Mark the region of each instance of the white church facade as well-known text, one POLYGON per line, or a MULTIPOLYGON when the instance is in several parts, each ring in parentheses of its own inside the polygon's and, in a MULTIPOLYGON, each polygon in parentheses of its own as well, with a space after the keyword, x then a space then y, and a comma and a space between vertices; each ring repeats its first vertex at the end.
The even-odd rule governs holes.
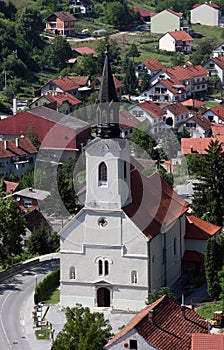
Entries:
POLYGON ((72 307, 78 303, 91 309, 105 307, 122 310, 139 310, 143 308, 147 297, 149 293, 164 286, 172 286, 182 273, 182 262, 185 246, 184 240, 186 220, 185 215, 188 203, 175 193, 169 185, 156 173, 146 179, 137 166, 132 164, 130 156, 129 141, 119 137, 119 132, 117 100, 108 55, 106 54, 103 76, 99 98, 97 129, 97 136, 86 146, 86 179, 85 202, 83 207, 60 232, 60 305, 72 307))

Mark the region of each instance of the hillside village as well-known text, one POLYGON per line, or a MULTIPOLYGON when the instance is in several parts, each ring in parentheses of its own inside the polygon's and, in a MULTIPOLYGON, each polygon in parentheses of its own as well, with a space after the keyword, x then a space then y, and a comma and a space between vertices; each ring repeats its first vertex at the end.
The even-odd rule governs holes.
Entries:
MULTIPOLYGON (((1 208, 7 202, 11 208, 10 216, 23 221, 18 226, 17 241, 10 251, 4 227, 14 226, 13 219, 8 226, 3 219, 7 212, 0 209, 0 220, 5 223, 0 226, 1 247, 0 260, 2 269, 15 262, 15 257, 30 254, 34 256, 60 251, 60 307, 64 309, 79 304, 93 311, 107 311, 133 314, 133 318, 111 337, 104 339, 103 349, 155 349, 166 350, 181 349, 202 350, 204 342, 209 344, 208 349, 223 349, 224 337, 208 327, 208 321, 194 310, 194 305, 186 305, 180 302, 186 283, 194 279, 207 285, 210 298, 223 299, 223 268, 224 264, 223 243, 223 175, 224 113, 223 92, 224 70, 224 44, 215 45, 203 62, 194 64, 189 55, 196 52, 194 41, 197 35, 191 26, 196 25, 222 28, 224 24, 221 5, 210 3, 194 4, 185 14, 168 7, 156 13, 136 6, 130 14, 137 27, 136 37, 142 32, 156 35, 159 52, 176 58, 175 64, 167 64, 149 52, 147 58, 141 60, 138 45, 132 42, 126 64, 124 56, 118 67, 113 53, 115 36, 120 35, 122 25, 115 25, 115 35, 102 27, 92 30, 78 27, 78 21, 91 16, 98 4, 89 0, 69 1, 64 8, 47 14, 44 19, 45 25, 42 35, 47 35, 50 48, 58 39, 69 45, 69 56, 62 59, 64 71, 30 85, 28 99, 21 101, 21 93, 8 95, 7 103, 1 96, 0 111, 0 150, 1 208), (164 289, 170 290, 151 302, 147 302, 149 296, 164 289), (91 46, 90 37, 103 45, 103 51, 91 46), (90 73, 90 68, 98 68, 90 73)), ((5 71, 6 85, 2 90, 3 96, 7 89, 7 71, 5 71)), ((57 337, 51 348, 57 349, 57 337)), ((20 50, 14 55, 19 61, 20 50)))

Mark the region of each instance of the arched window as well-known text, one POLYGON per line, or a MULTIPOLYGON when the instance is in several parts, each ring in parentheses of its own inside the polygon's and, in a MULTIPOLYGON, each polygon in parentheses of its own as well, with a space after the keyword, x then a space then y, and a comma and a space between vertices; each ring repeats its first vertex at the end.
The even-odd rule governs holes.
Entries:
POLYGON ((107 183, 107 167, 105 163, 103 162, 101 162, 99 166, 99 172, 98 177, 99 185, 106 185, 107 183))
POLYGON ((131 271, 131 283, 136 284, 138 281, 137 275, 137 271, 136 270, 132 270, 134 271, 131 271))
POLYGON ((104 263, 104 275, 108 275, 109 273, 109 264, 107 260, 105 260, 104 263))
POLYGON ((103 264, 102 260, 99 260, 98 264, 99 274, 100 275, 104 274, 103 273, 103 264))
POLYGON ((71 267, 70 268, 70 279, 75 279, 76 278, 75 271, 75 267, 73 266, 71 267))

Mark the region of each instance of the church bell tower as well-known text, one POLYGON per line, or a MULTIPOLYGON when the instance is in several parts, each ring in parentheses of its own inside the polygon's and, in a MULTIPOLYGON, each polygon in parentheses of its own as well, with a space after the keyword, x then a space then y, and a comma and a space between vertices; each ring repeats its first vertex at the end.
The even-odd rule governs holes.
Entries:
POLYGON ((86 148, 86 197, 85 208, 119 209, 131 203, 130 178, 130 150, 129 141, 120 137, 119 114, 120 103, 116 91, 109 58, 108 45, 105 54, 105 59, 101 84, 97 102, 97 106, 96 111, 97 117, 96 138, 89 143, 86 148))

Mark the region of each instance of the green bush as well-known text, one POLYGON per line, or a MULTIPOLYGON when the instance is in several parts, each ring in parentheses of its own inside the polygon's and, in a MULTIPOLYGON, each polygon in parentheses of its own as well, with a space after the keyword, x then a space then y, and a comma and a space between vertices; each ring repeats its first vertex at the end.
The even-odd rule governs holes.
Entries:
POLYGON ((60 270, 59 268, 46 276, 37 286, 35 290, 34 297, 34 303, 37 304, 45 299, 48 294, 59 286, 60 270))

